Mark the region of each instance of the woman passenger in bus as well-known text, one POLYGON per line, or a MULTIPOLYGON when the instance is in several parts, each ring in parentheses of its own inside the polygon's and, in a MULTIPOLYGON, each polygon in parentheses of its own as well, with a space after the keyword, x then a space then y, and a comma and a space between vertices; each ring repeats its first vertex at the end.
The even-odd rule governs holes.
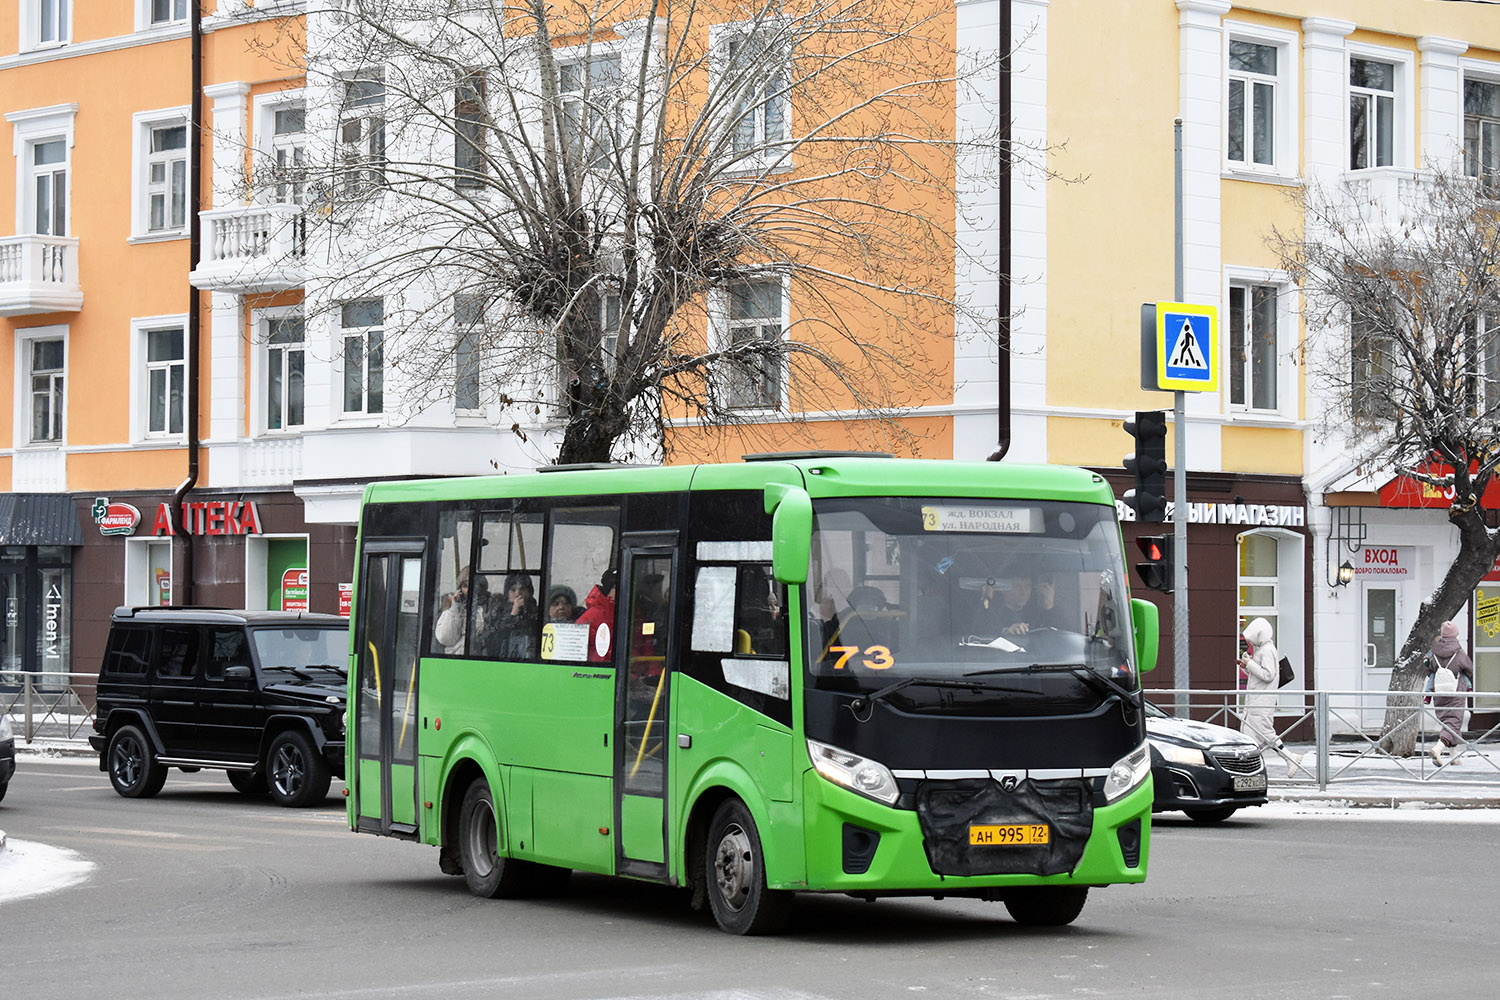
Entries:
POLYGON ((454 591, 443 598, 438 616, 434 624, 434 640, 444 653, 462 655, 465 651, 465 642, 469 626, 471 604, 476 605, 473 616, 476 633, 483 635, 485 631, 487 592, 482 576, 476 581, 471 589, 471 568, 466 565, 457 572, 454 591), (477 595, 477 601, 470 599, 477 595))
POLYGON ((555 585, 550 589, 547 607, 547 621, 557 623, 574 623, 578 617, 578 611, 575 592, 572 588, 564 585, 555 585))
POLYGON ((492 633, 487 652, 498 659, 509 660, 526 660, 534 656, 540 611, 534 596, 534 588, 530 576, 524 573, 511 573, 506 578, 506 591, 491 615, 492 633))
POLYGON ((591 589, 586 598, 586 608, 576 621, 589 626, 588 656, 589 662, 610 662, 613 658, 613 630, 615 622, 615 605, 618 574, 614 568, 604 572, 599 583, 591 589))

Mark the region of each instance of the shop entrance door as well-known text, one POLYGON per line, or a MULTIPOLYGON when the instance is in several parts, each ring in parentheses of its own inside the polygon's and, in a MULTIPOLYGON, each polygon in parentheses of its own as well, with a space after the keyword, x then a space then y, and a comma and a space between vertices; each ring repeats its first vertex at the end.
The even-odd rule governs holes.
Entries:
MULTIPOLYGON (((1362 629, 1363 670, 1361 689, 1372 692, 1387 692, 1402 637, 1400 626, 1400 589, 1392 585, 1365 584, 1363 588, 1362 629)), ((1361 726, 1367 731, 1380 728, 1384 724, 1385 706, 1383 698, 1368 698, 1362 707, 1361 726)))
POLYGON ((360 574, 355 646, 357 677, 357 731, 356 773, 353 785, 359 828, 387 835, 415 837, 417 833, 417 746, 419 722, 416 699, 421 601, 422 542, 367 542, 360 574))

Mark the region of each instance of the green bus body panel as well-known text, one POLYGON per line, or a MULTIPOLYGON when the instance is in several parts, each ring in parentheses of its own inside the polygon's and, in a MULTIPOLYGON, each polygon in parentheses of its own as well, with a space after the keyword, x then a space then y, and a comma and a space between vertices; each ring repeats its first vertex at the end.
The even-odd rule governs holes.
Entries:
POLYGON ((657 797, 626 794, 621 797, 621 810, 622 852, 627 858, 658 863, 666 861, 662 835, 664 820, 664 800, 657 797))
POLYGON ((396 823, 416 825, 417 821, 416 810, 416 769, 413 765, 393 764, 390 769, 391 775, 392 809, 391 822, 396 823))
MULTIPOLYGON (((539 770, 532 772, 533 798, 532 822, 535 844, 528 842, 526 851, 513 850, 515 857, 610 875, 614 870, 614 839, 607 831, 613 828, 612 780, 605 777, 539 770)), ((661 830, 661 801, 656 799, 657 805, 655 830, 661 830)))
MULTIPOLYGON (((891 808, 830 783, 810 768, 804 775, 805 828, 808 875, 806 885, 777 881, 776 888, 853 892, 889 889, 925 889, 957 891, 968 888, 1034 884, 1077 883, 1092 885, 1144 882, 1147 872, 1153 787, 1150 779, 1117 802, 1094 810, 1093 830, 1077 867, 1071 874, 1041 877, 1025 874, 954 877, 934 874, 926 856, 917 812, 891 808), (846 821, 881 833, 880 842, 868 871, 857 876, 845 873, 842 866, 842 826, 846 821), (1137 820, 1141 821, 1141 850, 1139 867, 1126 867, 1119 844, 1117 829, 1137 820)), ((768 857, 768 881, 771 871, 768 857)))
MULTIPOLYGON (((380 761, 371 759, 359 759, 358 764, 358 783, 355 793, 351 795, 351 799, 357 799, 359 815, 378 820, 381 814, 381 776, 380 761)), ((350 803, 351 810, 355 808, 355 802, 350 803)))

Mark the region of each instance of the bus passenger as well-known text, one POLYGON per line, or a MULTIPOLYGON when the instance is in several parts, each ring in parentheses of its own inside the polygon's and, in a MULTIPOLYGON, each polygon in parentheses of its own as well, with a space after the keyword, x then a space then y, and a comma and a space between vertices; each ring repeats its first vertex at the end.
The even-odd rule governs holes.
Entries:
POLYGON ((578 617, 578 612, 575 592, 572 588, 565 585, 555 585, 550 589, 547 607, 547 621, 558 623, 574 623, 578 617))
POLYGON ((531 658, 535 654, 536 638, 540 615, 530 575, 514 571, 507 576, 505 595, 499 599, 491 615, 491 633, 487 643, 489 655, 505 660, 522 660, 531 658))
POLYGON ((471 603, 475 603, 474 616, 474 626, 481 634, 484 630, 486 593, 482 577, 477 584, 479 601, 471 602, 471 568, 465 564, 457 573, 454 591, 443 598, 438 616, 434 625, 434 639, 444 653, 463 655, 465 648, 471 603))
POLYGON ((592 588, 586 598, 586 608, 576 621, 580 624, 587 624, 589 628, 588 655, 590 662, 610 662, 613 658, 613 631, 615 623, 615 607, 618 573, 614 568, 604 572, 599 583, 592 588))

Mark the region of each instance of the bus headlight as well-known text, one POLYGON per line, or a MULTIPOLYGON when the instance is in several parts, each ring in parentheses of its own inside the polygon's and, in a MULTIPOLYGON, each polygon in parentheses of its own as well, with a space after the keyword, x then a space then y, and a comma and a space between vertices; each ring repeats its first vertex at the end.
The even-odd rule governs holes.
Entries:
POLYGON ((1204 766, 1206 761, 1202 750, 1154 740, 1148 740, 1149 745, 1162 755, 1164 759, 1178 764, 1204 766))
POLYGON ((808 738, 807 745, 812 764, 819 774, 834 783, 886 804, 894 804, 899 796, 899 789, 890 770, 878 762, 808 738))
POLYGON ((1146 743, 1142 743, 1139 747, 1118 761, 1112 766, 1104 785, 1104 795, 1107 802, 1112 802, 1122 797, 1140 785, 1150 775, 1150 753, 1146 743))

